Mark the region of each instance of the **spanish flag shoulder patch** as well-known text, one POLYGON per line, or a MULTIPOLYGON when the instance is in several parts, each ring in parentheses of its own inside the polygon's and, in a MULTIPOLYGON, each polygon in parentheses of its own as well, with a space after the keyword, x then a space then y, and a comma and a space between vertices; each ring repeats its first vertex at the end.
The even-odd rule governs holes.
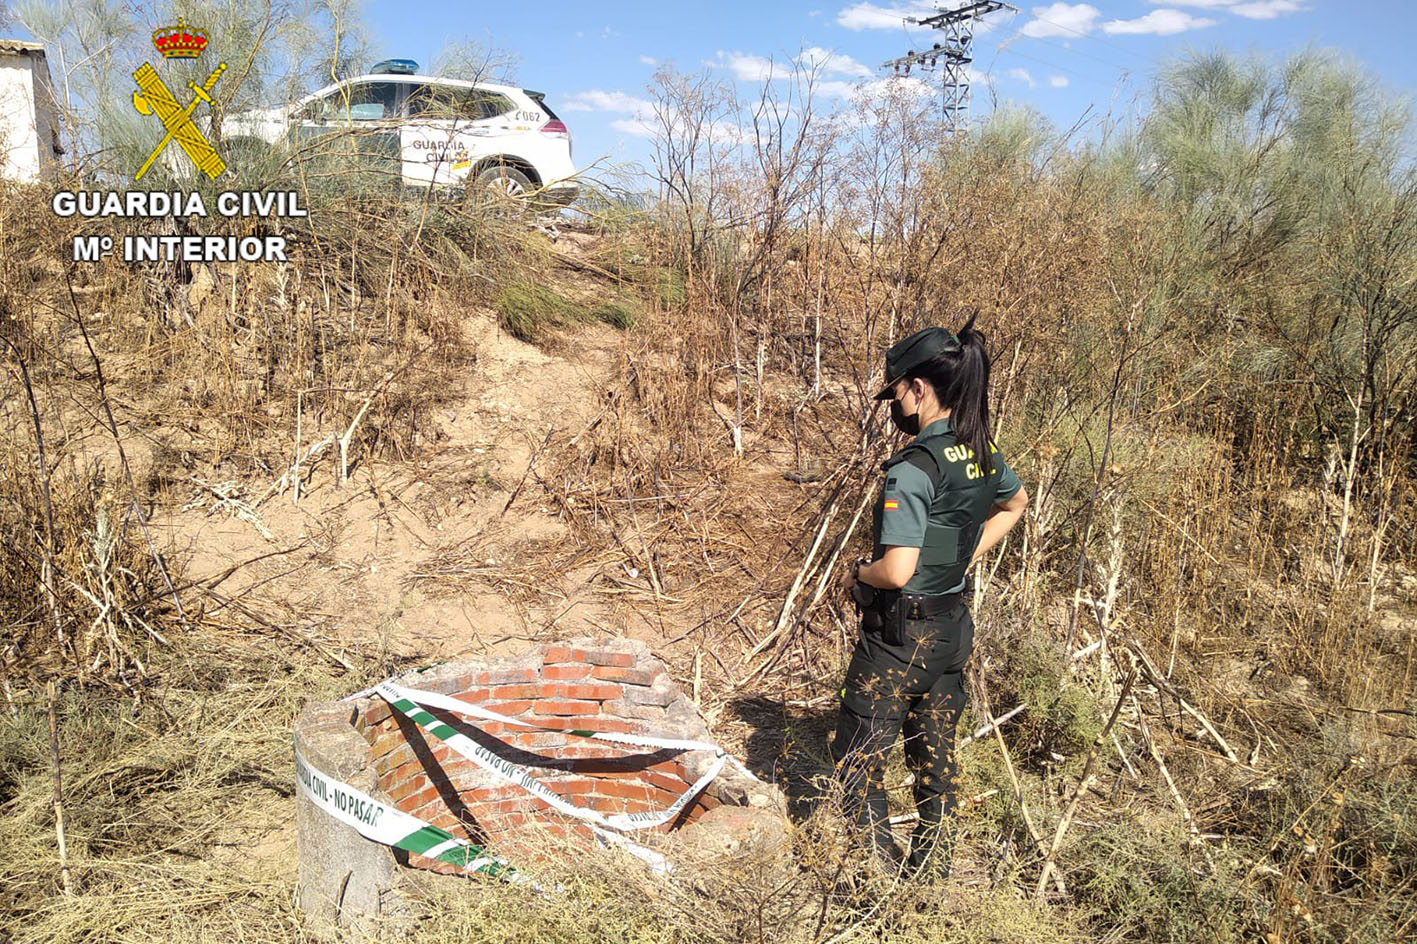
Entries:
POLYGON ((892 510, 898 508, 898 501, 894 499, 888 499, 884 501, 884 510, 892 510))

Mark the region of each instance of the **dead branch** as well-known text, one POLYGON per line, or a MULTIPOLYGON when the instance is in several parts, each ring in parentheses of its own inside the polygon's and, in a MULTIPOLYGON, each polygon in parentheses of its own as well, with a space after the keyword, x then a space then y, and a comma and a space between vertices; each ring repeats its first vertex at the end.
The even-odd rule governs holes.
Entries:
POLYGON ((1074 789, 1064 813, 1059 822, 1047 852, 1035 891, 1035 898, 1042 899, 1050 876, 1057 871, 1055 858, 1084 794, 1091 783, 1093 767, 1100 749, 1110 734, 1129 695, 1138 674, 1134 668, 1127 675, 1118 698, 1104 726, 1094 739, 1085 760, 1082 775, 1074 789))

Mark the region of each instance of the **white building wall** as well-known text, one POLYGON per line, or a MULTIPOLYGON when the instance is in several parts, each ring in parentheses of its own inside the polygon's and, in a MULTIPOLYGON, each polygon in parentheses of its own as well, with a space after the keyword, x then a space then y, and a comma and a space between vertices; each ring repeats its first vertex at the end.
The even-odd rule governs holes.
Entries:
POLYGON ((36 179, 56 167, 57 117, 54 112, 49 71, 42 50, 23 44, 0 41, 0 176, 28 181, 36 179))
POLYGON ((58 171, 63 149, 60 142, 60 125, 54 88, 45 55, 41 51, 37 56, 31 53, 33 87, 35 95, 37 146, 42 174, 52 174, 58 171))

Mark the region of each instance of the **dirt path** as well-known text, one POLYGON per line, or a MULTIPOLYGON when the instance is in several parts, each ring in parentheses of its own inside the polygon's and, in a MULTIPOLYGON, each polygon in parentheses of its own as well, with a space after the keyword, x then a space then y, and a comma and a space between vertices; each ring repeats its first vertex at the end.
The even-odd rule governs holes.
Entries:
MULTIPOLYGON (((298 505, 289 489, 255 506, 260 525, 210 506, 166 512, 156 523, 187 563, 188 577, 204 581, 240 564, 204 602, 207 615, 251 619, 240 607, 277 617, 315 635, 382 650, 392 657, 437 659, 522 648, 534 638, 625 631, 625 619, 586 585, 600 567, 593 563, 563 573, 555 586, 528 586, 514 575, 526 555, 566 540, 569 529, 539 499, 542 490, 529 478, 509 511, 502 512, 548 432, 564 440, 583 428, 603 404, 623 336, 603 324, 579 326, 557 353, 549 353, 503 333, 489 311, 472 311, 463 325, 475 357, 460 396, 438 411, 437 443, 418 462, 361 461, 341 487, 332 451, 316 459, 298 505)), ((247 496, 261 495, 270 481, 242 483, 247 496)))

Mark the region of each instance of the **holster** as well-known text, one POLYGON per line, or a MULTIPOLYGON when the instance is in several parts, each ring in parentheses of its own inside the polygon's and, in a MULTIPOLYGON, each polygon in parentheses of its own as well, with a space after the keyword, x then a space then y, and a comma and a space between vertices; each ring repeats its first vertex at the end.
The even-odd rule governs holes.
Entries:
POLYGON ((863 629, 881 634, 884 641, 892 645, 903 645, 905 641, 903 608, 898 605, 901 594, 899 590, 885 590, 858 582, 853 586, 852 596, 861 613, 863 629))

